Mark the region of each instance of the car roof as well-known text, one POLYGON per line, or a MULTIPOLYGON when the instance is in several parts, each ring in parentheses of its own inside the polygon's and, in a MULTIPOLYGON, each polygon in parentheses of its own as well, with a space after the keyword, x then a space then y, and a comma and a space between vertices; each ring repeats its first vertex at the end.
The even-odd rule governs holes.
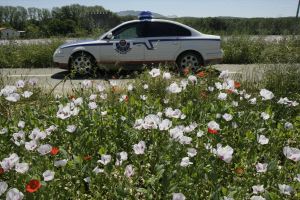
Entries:
POLYGON ((185 28, 191 31, 193 37, 194 36, 200 35, 203 34, 198 31, 188 26, 181 23, 169 20, 163 19, 147 19, 145 20, 132 20, 125 22, 122 23, 111 30, 109 31, 113 31, 118 28, 124 25, 133 23, 148 22, 161 22, 174 24, 185 28))

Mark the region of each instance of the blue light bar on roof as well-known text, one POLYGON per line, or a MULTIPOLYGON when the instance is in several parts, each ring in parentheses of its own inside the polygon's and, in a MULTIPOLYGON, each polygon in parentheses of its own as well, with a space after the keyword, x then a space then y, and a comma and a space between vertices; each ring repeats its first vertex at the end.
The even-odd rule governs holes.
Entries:
POLYGON ((140 13, 139 16, 139 20, 151 20, 153 17, 152 13, 149 11, 144 11, 140 13))

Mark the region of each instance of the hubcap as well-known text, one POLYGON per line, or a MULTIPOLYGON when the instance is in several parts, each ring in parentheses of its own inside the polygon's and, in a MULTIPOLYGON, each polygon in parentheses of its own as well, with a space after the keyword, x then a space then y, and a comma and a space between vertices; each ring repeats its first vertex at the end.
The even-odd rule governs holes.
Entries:
POLYGON ((180 65, 180 67, 183 69, 187 67, 188 67, 193 70, 193 71, 198 69, 199 67, 199 62, 197 57, 193 55, 188 55, 184 56, 181 60, 180 65))
POLYGON ((73 60, 72 65, 72 69, 79 73, 84 74, 89 74, 87 73, 91 72, 92 67, 92 63, 90 58, 85 55, 81 55, 79 56, 78 56, 73 60))

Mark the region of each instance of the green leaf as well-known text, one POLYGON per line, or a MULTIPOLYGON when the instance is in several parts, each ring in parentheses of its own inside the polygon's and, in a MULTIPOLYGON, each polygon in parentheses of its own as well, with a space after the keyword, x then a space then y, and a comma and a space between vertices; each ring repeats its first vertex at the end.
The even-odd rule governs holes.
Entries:
POLYGON ((98 150, 98 154, 101 155, 106 154, 106 150, 103 146, 98 150))

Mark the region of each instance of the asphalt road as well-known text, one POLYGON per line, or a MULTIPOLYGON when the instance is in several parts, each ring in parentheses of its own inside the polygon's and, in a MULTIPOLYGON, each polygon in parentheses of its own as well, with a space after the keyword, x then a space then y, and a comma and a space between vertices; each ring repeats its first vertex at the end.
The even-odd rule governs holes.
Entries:
MULTIPOLYGON (((85 79, 91 79, 95 85, 101 83, 108 85, 109 83, 107 80, 114 78, 115 74, 109 74, 107 79, 102 76, 92 79, 88 77, 76 77, 71 79, 66 77, 68 76, 68 71, 56 68, 38 68, 32 69, 18 68, 13 69, 0 69, 0 77, 4 82, 4 84, 14 84, 18 80, 28 80, 33 78, 38 80, 38 85, 43 88, 50 90, 55 87, 55 93, 65 94, 72 92, 72 88, 79 87, 81 82, 85 79)), ((232 78, 236 80, 241 80, 258 81, 263 78, 263 72, 271 65, 228 65, 222 64, 213 66, 215 68, 220 71, 224 70, 228 70, 232 78)), ((134 78, 132 74, 127 72, 122 74, 115 79, 114 79, 120 86, 129 84, 127 82, 133 82, 134 78)))

